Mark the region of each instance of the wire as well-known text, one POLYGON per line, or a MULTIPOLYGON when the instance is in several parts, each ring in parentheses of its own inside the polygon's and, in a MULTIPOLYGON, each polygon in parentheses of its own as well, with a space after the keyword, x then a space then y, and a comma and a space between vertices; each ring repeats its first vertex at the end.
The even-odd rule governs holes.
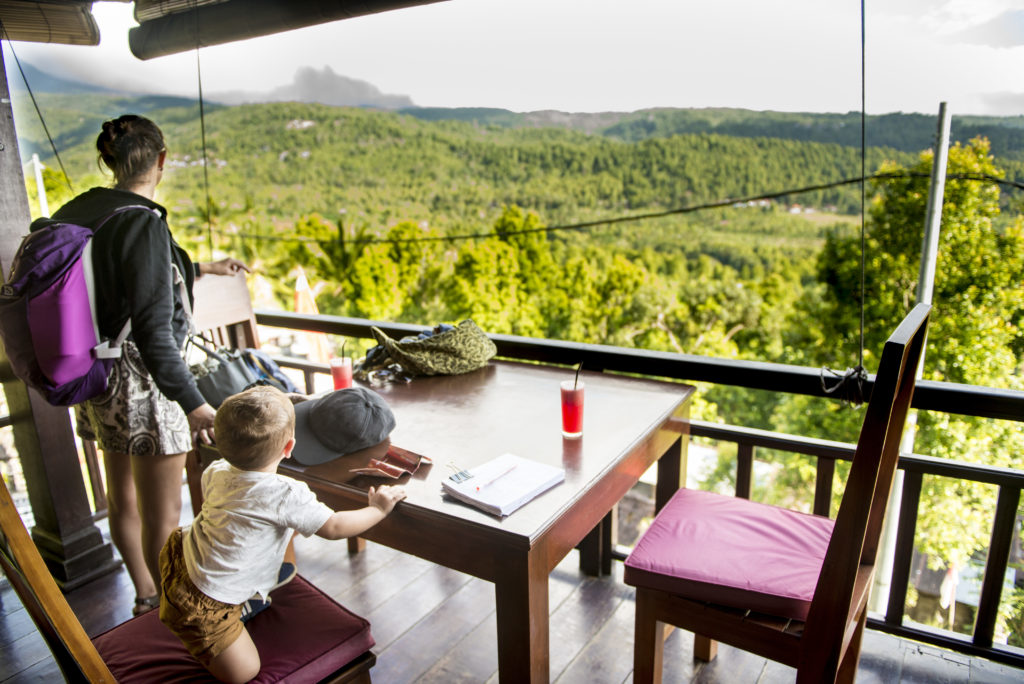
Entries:
POLYGON ((860 121, 860 163, 861 167, 860 182, 860 255, 859 340, 857 365, 841 374, 824 366, 821 370, 821 387, 826 394, 838 393, 843 401, 858 406, 864 402, 864 384, 866 373, 863 364, 865 341, 866 251, 866 187, 867 183, 866 170, 866 43, 865 2, 861 0, 860 5, 861 102, 860 121), (834 385, 828 387, 825 378, 826 371, 839 379, 834 385))
POLYGON ((861 72, 861 110, 860 114, 861 122, 861 174, 862 180, 860 185, 861 193, 861 245, 860 339, 858 363, 857 367, 863 371, 863 352, 865 344, 864 335, 865 325, 866 261, 866 150, 866 38, 865 1, 861 0, 860 4, 861 72))
MULTIPOLYGON (((862 181, 861 176, 848 179, 734 199, 727 199, 664 211, 615 217, 571 224, 541 227, 517 231, 515 235, 543 232, 580 231, 603 226, 697 212, 705 210, 794 195, 858 183, 862 181)), ((472 239, 483 239, 504 235, 495 231, 480 233, 443 236, 430 236, 410 238, 363 238, 347 239, 346 244, 401 244, 427 242, 453 242, 472 239)), ((300 236, 273 236, 251 233, 230 233, 240 238, 280 242, 337 244, 337 240, 300 236)), ((1024 190, 1024 183, 1007 180, 983 174, 948 174, 946 179, 952 179, 998 183, 1024 190)), ((865 178, 869 181, 920 177, 929 178, 928 174, 917 172, 874 174, 865 178)), ((217 231, 221 235, 228 235, 222 231, 217 231)))
POLYGON ((841 401, 855 405, 863 404, 865 393, 865 386, 869 376, 863 366, 859 364, 856 368, 848 369, 842 373, 824 366, 820 371, 820 379, 823 392, 830 395, 836 394, 841 401), (826 372, 838 380, 830 386, 826 381, 826 372))
POLYGON ((19 60, 13 46, 2 20, 0 20, 0 29, 5 39, 17 66, 43 129, 50 144, 51 148, 64 176, 65 181, 71 193, 75 195, 75 192, 62 160, 57 150, 53 139, 49 131, 44 118, 34 94, 19 60))
POLYGON ((197 83, 198 89, 198 98, 200 114, 201 139, 203 163, 204 185, 206 200, 206 208, 208 243, 211 261, 214 257, 213 253, 212 206, 208 169, 209 165, 206 138, 205 113, 201 72, 200 53, 200 43, 198 9, 198 0, 193 4, 193 11, 195 18, 197 83))

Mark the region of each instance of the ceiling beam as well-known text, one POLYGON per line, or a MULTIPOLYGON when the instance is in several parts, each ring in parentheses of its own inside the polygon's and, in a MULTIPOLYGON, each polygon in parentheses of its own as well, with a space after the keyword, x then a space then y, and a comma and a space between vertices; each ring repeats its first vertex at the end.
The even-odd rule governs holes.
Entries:
POLYGON ((3 33, 0 37, 13 41, 19 41, 76 45, 99 45, 100 33, 91 11, 92 1, 32 2, 21 0, 0 0, 0 22, 3 28, 3 33))
POLYGON ((287 2, 276 0, 226 0, 222 2, 197 6, 193 9, 182 11, 145 21, 129 30, 129 46, 134 56, 144 60, 210 46, 396 9, 434 3, 441 0, 291 0, 287 2))

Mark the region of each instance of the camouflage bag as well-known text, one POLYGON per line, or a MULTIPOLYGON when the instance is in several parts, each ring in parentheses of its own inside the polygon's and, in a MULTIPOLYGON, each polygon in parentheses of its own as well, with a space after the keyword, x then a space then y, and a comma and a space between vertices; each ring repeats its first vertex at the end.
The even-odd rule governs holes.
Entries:
POLYGON ((482 367, 496 354, 496 346, 472 320, 467 319, 455 326, 439 326, 418 336, 408 336, 396 341, 378 328, 372 326, 371 331, 379 345, 368 352, 365 360, 356 370, 356 377, 364 377, 371 372, 397 363, 407 375, 452 375, 466 373, 482 367))

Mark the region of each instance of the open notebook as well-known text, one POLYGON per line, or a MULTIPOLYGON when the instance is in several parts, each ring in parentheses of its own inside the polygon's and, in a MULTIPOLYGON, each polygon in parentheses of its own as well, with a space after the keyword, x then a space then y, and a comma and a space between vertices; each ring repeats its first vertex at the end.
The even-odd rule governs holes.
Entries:
POLYGON ((543 492, 564 481, 565 477, 564 469, 541 463, 507 453, 468 471, 471 477, 459 480, 456 476, 445 478, 442 482, 443 491, 453 497, 495 515, 507 516, 543 492))

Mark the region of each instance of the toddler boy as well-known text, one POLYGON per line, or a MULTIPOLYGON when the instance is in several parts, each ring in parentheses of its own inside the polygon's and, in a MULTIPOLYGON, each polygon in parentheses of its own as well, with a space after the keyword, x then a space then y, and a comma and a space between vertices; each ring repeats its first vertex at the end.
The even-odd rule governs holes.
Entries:
MULTIPOLYGON (((385 486, 368 489, 369 506, 359 510, 335 512, 318 500, 306 484, 275 473, 281 460, 290 456, 295 445, 295 410, 286 395, 273 387, 258 386, 226 399, 217 412, 214 427, 221 459, 213 462, 202 475, 203 507, 190 526, 174 530, 160 554, 161 586, 160 618, 212 674, 224 682, 247 682, 260 672, 260 657, 243 623, 243 608, 262 603, 252 596, 269 600, 268 592, 275 586, 286 547, 294 531, 331 540, 360 535, 385 517, 406 494, 401 487, 385 486)), ((366 434, 385 435, 394 427, 394 417, 379 396, 374 410, 356 417, 366 434)), ((339 423, 349 417, 338 415, 339 423)))

